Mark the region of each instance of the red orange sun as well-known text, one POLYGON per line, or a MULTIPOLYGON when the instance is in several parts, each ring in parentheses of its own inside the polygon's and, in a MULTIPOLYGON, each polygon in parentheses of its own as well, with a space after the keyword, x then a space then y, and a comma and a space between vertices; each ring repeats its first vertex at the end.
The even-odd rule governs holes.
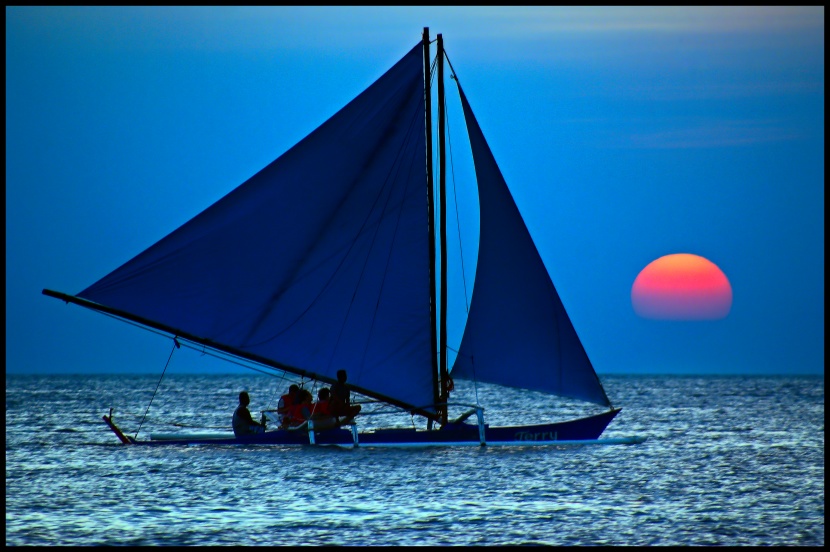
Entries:
POLYGON ((636 314, 644 318, 674 320, 709 320, 722 319, 729 314, 732 303, 732 288, 727 278, 717 265, 703 257, 691 254, 682 253, 663 256, 649 263, 636 277, 631 290, 632 305, 636 314))

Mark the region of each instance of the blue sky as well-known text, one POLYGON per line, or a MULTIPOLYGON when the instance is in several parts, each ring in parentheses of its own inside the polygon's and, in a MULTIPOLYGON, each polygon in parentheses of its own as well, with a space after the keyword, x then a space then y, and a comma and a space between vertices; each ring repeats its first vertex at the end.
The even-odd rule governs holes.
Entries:
MULTIPOLYGON (((293 145, 362 91, 419 41, 423 26, 444 35, 446 49, 507 182, 598 373, 822 374, 824 361, 824 7, 641 8, 211 7, 6 7, 6 373, 89 372, 161 372, 170 350, 170 341, 105 316, 40 295, 43 287, 76 294, 190 219, 293 145), (715 262, 732 282, 734 300, 726 319, 699 323, 639 319, 631 307, 630 288, 639 271, 655 258, 672 253, 694 253, 715 262)), ((215 370, 218 364, 192 352, 177 357, 178 370, 215 370)), ((463 127, 451 124, 457 179, 464 179, 463 127)))

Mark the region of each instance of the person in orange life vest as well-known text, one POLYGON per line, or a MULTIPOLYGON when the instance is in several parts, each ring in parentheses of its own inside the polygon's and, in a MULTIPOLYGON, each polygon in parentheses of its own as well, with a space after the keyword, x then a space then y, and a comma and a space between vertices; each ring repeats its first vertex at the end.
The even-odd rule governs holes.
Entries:
POLYGON ((330 392, 329 388, 323 387, 318 391, 318 401, 315 403, 313 413, 313 418, 327 418, 332 417, 330 405, 330 392))
POLYGON ((350 391, 346 383, 347 377, 346 371, 341 369, 337 373, 337 382, 331 386, 331 393, 330 406, 332 415, 337 417, 344 416, 346 422, 351 421, 361 410, 361 405, 350 405, 350 391))
POLYGON ((287 414, 290 425, 298 425, 309 419, 313 410, 312 396, 310 392, 304 389, 298 391, 297 402, 289 408, 287 414))
POLYGON ((291 384, 286 394, 282 395, 278 403, 277 411, 281 427, 286 427, 289 422, 289 417, 288 415, 292 406, 297 403, 299 392, 299 387, 295 384, 291 384))

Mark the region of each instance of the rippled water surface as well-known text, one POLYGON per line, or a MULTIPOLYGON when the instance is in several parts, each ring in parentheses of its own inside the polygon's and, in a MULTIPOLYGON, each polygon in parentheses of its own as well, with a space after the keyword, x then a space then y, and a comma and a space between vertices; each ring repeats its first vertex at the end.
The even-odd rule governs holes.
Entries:
MULTIPOLYGON (((602 437, 647 436, 645 444, 568 447, 375 449, 366 448, 197 446, 135 447, 121 445, 100 419, 113 406, 116 420, 128 434, 135 435, 158 381, 156 376, 6 376, 6 545, 97 545, 102 544, 225 545, 371 545, 532 544, 575 545, 824 545, 824 378, 605 376, 602 383, 615 405, 624 408, 602 437)), ((252 393, 251 412, 273 406, 285 383, 257 374, 250 376, 166 376, 137 436, 192 427, 227 428, 241 388, 252 393)), ((522 415, 529 424, 581 415, 577 405, 522 391, 478 387, 489 424, 517 423, 522 415)), ((360 424, 413 425, 409 417, 368 416, 360 424)), ((456 400, 474 402, 474 389, 457 382, 456 400)))

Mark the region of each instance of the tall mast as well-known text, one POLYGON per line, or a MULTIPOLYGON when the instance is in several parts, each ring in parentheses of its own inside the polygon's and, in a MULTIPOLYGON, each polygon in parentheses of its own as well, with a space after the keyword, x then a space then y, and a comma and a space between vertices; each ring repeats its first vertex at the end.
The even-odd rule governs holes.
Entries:
MULTIPOLYGON (((437 38, 438 117, 439 137, 439 187, 440 235, 440 310, 439 333, 440 393, 440 402, 445 403, 449 400, 447 387, 448 375, 446 347, 447 343, 447 284, 446 280, 447 270, 446 219, 445 138, 445 109, 444 90, 443 65, 444 52, 442 34, 438 33, 437 38)), ((444 406, 440 413, 442 424, 447 424, 448 407, 444 406)))
MULTIPOLYGON (((436 329, 437 325, 436 300, 436 276, 435 263, 436 259, 435 242, 434 202, 433 185, 432 133, 431 114, 431 89, 429 28, 424 26, 423 37, 425 91, 426 153, 429 246, 430 288, 431 325, 431 348, 433 391, 434 404, 439 404, 441 395, 439 384, 438 347, 436 329)), ((432 426, 432 418, 428 422, 430 429, 432 426)))

